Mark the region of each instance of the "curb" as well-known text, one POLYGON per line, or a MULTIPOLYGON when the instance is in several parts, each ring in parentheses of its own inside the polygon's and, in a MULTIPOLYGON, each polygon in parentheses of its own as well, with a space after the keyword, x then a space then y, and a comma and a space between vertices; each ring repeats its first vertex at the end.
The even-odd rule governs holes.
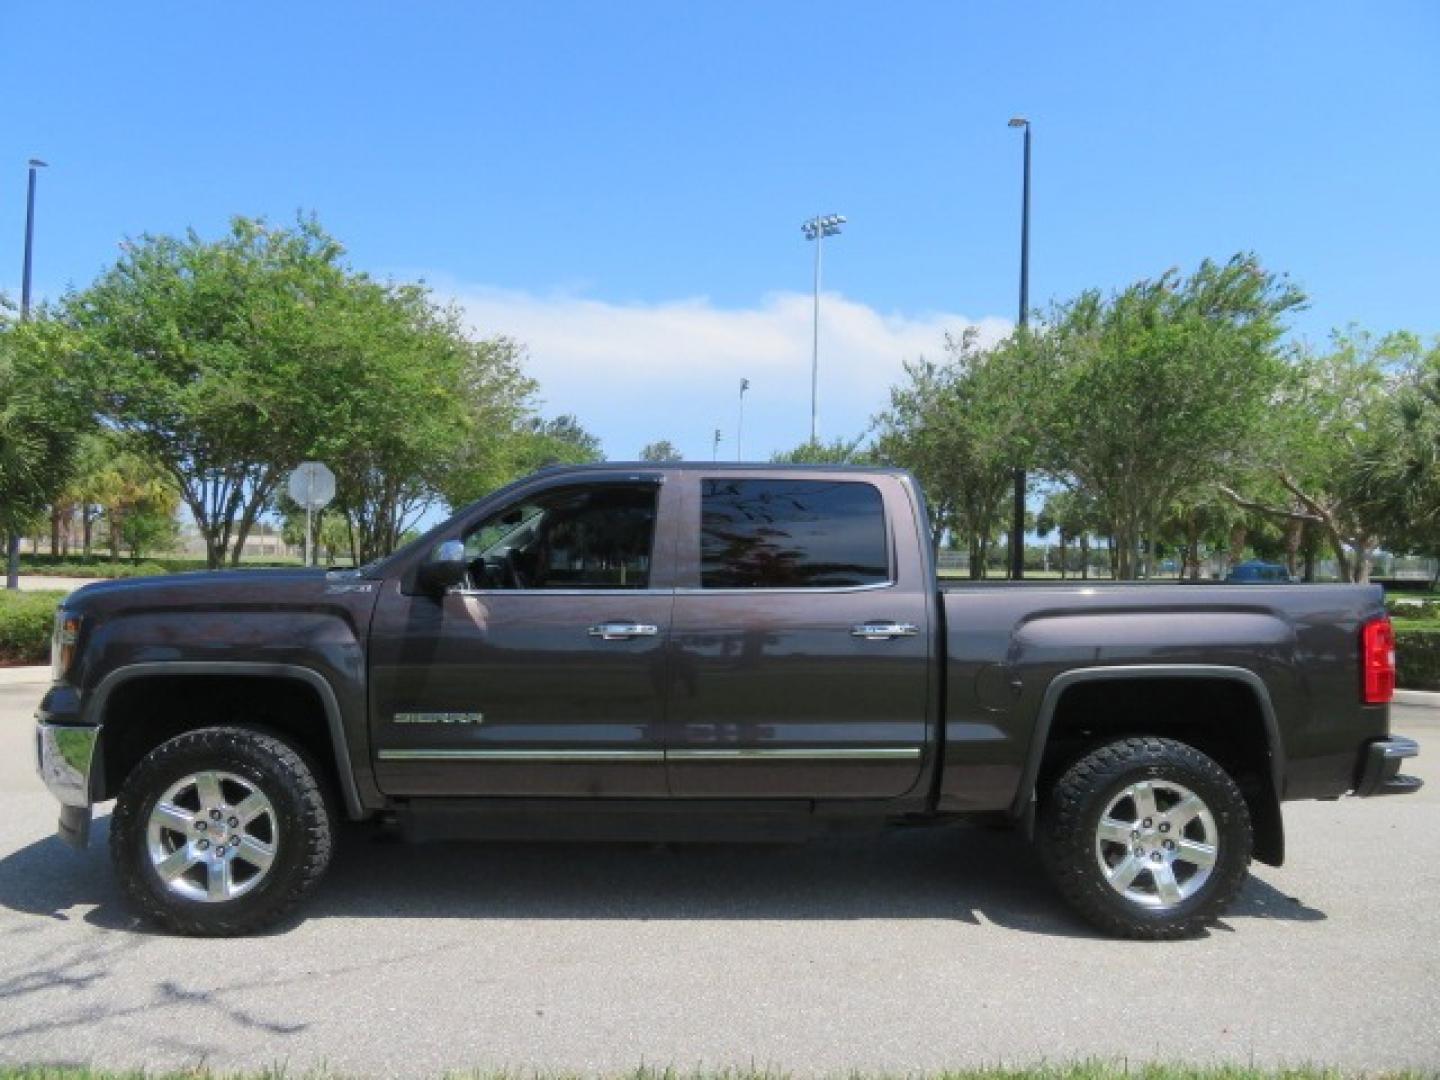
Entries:
POLYGON ((1440 708, 1440 692, 1398 689, 1394 692, 1393 703, 1403 705, 1436 708, 1440 708))
POLYGON ((0 686, 21 685, 44 685, 50 683, 50 665, 41 665, 0 668, 0 686))

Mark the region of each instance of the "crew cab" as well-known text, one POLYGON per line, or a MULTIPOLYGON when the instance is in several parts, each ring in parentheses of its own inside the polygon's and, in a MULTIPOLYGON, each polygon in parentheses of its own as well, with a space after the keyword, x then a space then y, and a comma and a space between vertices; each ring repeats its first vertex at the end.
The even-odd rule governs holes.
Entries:
POLYGON ((282 918, 322 877, 340 819, 370 821, 410 838, 792 840, 824 831, 988 821, 1033 837, 1059 890, 1081 915, 1112 934, 1153 939, 1195 935, 1225 909, 1255 859, 1278 866, 1284 857, 1282 801, 1407 793, 1420 785, 1398 768, 1418 747, 1388 731, 1395 653, 1378 586, 1063 582, 939 584, 922 493, 908 473, 883 468, 609 464, 548 469, 494 492, 389 557, 355 570, 241 570, 100 583, 72 593, 56 616, 53 683, 37 711, 39 772, 61 803, 60 833, 83 847, 95 804, 116 799, 109 834, 114 869, 135 909, 173 931, 214 936, 249 932, 282 918))

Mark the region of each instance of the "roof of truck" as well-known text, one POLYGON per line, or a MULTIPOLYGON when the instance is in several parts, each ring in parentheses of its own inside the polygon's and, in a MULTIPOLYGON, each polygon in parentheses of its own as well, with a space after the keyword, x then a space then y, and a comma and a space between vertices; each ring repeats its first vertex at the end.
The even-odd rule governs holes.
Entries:
POLYGON ((667 462, 619 461, 605 461, 585 464, 558 464, 540 468, 534 475, 560 471, 623 471, 630 470, 645 471, 668 470, 683 471, 750 470, 762 472, 812 471, 897 475, 905 473, 903 468, 888 466, 848 464, 804 464, 716 461, 712 462, 692 461, 667 462))

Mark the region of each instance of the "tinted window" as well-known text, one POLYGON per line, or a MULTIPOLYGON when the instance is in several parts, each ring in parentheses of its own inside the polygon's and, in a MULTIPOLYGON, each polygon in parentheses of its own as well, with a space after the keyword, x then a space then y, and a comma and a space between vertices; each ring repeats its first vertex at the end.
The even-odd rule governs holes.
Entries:
POLYGON ((596 588, 641 589, 648 587, 655 518, 656 490, 654 486, 597 485, 550 490, 512 505, 478 524, 465 538, 472 587, 490 589, 535 589, 596 588))
POLYGON ((702 481, 701 536, 701 584, 703 588, 848 587, 889 581, 887 548, 881 497, 877 488, 867 483, 819 480, 706 480, 702 481))

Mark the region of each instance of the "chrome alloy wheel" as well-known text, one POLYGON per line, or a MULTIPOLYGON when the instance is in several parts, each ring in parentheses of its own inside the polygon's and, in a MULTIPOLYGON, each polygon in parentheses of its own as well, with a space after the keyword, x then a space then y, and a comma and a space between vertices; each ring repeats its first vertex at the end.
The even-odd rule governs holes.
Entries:
POLYGON ((1211 811, 1195 793, 1175 781, 1155 779, 1131 784, 1112 798, 1098 820, 1094 850, 1102 875, 1112 889, 1133 903, 1152 909, 1174 908, 1200 890, 1212 874, 1217 860, 1219 831, 1211 811))
POLYGON ((147 825, 147 849, 153 868, 169 891, 190 901, 221 902, 235 899, 255 889, 266 877, 274 861, 279 839, 277 814, 269 798, 250 781, 229 772, 203 771, 185 777, 167 789, 151 810, 147 825))

